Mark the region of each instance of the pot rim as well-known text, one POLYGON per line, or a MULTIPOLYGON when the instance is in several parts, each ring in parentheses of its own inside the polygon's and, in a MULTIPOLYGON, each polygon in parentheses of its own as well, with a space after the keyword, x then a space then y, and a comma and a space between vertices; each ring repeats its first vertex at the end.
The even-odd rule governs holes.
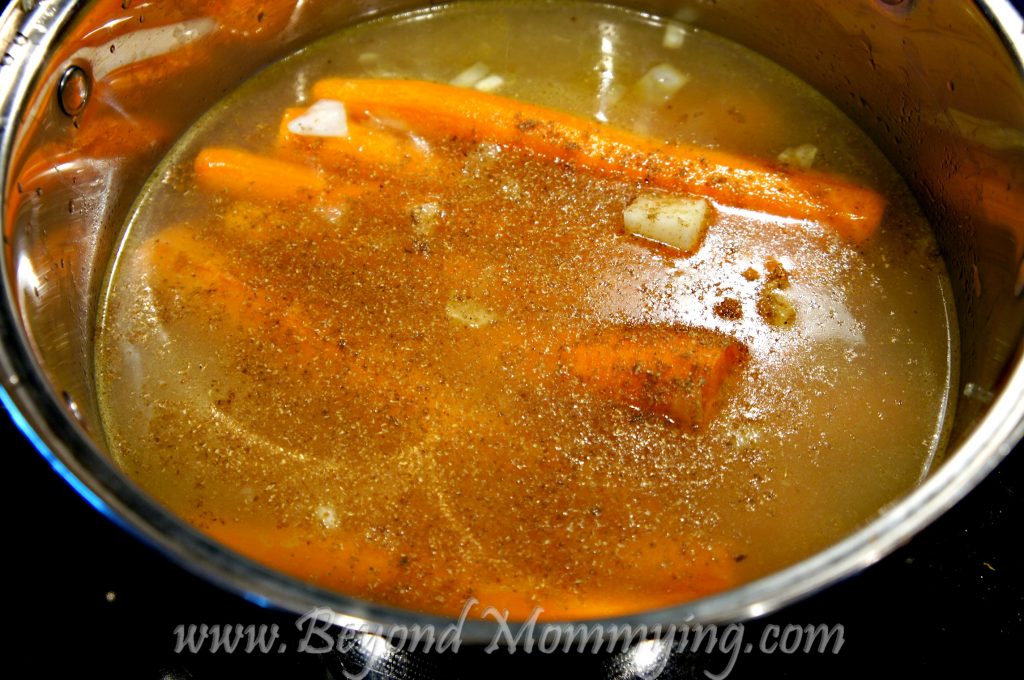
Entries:
MULTIPOLYGON (((64 407, 61 398, 48 383, 18 319, 18 305, 6 284, 0 311, 0 399, 18 428, 61 477, 94 508, 192 573, 198 575, 263 607, 272 606, 302 615, 324 606, 332 611, 334 623, 364 630, 380 630, 389 626, 446 626, 459 623, 462 639, 468 642, 492 641, 501 630, 497 621, 471 617, 460 623, 454 618, 420 613, 342 595, 278 573, 216 543, 182 521, 151 499, 117 469, 64 407)), ((834 545, 780 571, 727 591, 678 605, 625 616, 553 622, 549 625, 623 626, 705 624, 758 617, 818 591, 873 564, 904 543, 962 498, 1010 452, 1024 434, 1024 359, 1018 351, 1005 384, 975 428, 933 474, 909 494, 880 511, 876 519, 834 545)), ((0 187, 7 187, 7 169, 19 119, 51 47, 85 1, 25 0, 11 3, 0 17, 0 45, 8 52, 0 72, 0 187)), ((1023 74, 1024 34, 1009 27, 1024 23, 1009 0, 975 0, 1023 74)), ((0 264, 4 282, 11 281, 6 258, 0 264)))

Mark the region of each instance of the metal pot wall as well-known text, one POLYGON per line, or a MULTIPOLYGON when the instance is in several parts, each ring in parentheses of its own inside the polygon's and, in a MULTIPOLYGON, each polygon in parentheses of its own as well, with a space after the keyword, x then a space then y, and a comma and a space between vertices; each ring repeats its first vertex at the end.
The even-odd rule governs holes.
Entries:
MULTIPOLYGON (((0 38, 5 54, 0 65, 0 185, 2 189, 4 297, 0 302, 0 396, 17 424, 60 474, 97 508, 192 570, 253 599, 300 612, 326 605, 354 622, 400 623, 445 621, 349 598, 270 571, 219 546, 174 517, 123 476, 105 454, 93 390, 91 340, 100 283, 128 208, 153 166, 178 135, 213 102, 263 64, 341 26, 375 14, 411 8, 426 3, 307 0, 271 2, 262 17, 239 29, 187 10, 193 3, 116 0, 96 3, 24 0, 10 4, 0 20, 0 38)), ((957 501, 1005 456, 1024 433, 1024 303, 1024 80, 1021 17, 1006 1, 866 0, 791 3, 784 0, 695 0, 686 4, 695 23, 754 48, 786 66, 833 99, 867 130, 906 178, 930 218, 952 278, 961 334, 960 396, 946 457, 920 486, 854 535, 790 568, 742 587, 677 607, 617 620, 648 623, 709 622, 755 616, 823 587, 881 558, 957 501)), ((462 631, 467 638, 492 639, 493 624, 470 620, 462 631)), ((656 14, 675 14, 677 2, 626 2, 656 14)))

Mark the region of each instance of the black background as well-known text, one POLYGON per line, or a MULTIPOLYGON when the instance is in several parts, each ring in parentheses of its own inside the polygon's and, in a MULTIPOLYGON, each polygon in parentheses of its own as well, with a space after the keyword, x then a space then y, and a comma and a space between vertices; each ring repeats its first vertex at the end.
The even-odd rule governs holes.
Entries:
MULTIPOLYGON (((9 658, 27 662, 35 675, 78 674, 134 678, 307 677, 340 677, 337 657, 293 653, 262 655, 195 655, 174 653, 174 627, 190 623, 277 623, 292 650, 299 637, 293 616, 260 608, 212 586, 180 568, 100 515, 58 477, 5 416, 0 416, 0 441, 9 463, 3 516, 8 518, 5 579, 10 605, 4 641, 9 658)), ((1022 534, 1021 489, 1022 455, 1020 447, 964 500, 902 548, 865 571, 814 596, 746 626, 746 640, 755 640, 767 623, 843 624, 845 643, 838 655, 742 655, 729 677, 891 677, 918 673, 1016 676, 1024 666, 1024 572, 1020 548, 1022 534)), ((431 660, 430 666, 446 677, 473 677, 499 669, 515 675, 593 677, 608 673, 609 659, 600 657, 487 654, 467 650, 431 660)), ((701 671, 721 672, 727 662, 723 657, 673 657, 661 678, 705 677, 701 671)))

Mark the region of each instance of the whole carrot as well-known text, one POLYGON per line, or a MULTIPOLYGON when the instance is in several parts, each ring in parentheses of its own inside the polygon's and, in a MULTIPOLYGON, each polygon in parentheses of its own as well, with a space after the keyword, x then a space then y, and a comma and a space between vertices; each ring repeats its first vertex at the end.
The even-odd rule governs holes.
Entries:
POLYGON ((394 581, 397 576, 398 557, 370 543, 360 536, 353 534, 342 536, 337 532, 321 535, 316 529, 283 527, 268 523, 260 525, 254 522, 207 522, 193 519, 194 524, 209 536, 251 559, 305 581, 357 595, 367 596, 376 588, 394 581))
POLYGON ((618 558, 629 565, 630 578, 600 579, 571 588, 542 587, 528 578, 496 578, 491 571, 462 574, 454 580, 442 578, 442 564, 425 565, 429 579, 447 580, 446 590, 459 593, 456 607, 439 608, 434 591, 410 588, 412 576, 401 567, 401 557, 373 544, 358 534, 337 529, 325 532, 312 528, 285 527, 252 521, 230 522, 211 522, 195 519, 191 522, 212 538, 251 559, 311 583, 352 595, 385 597, 396 587, 404 593, 401 602, 455 617, 468 596, 477 598, 481 612, 489 606, 508 613, 510 620, 527 620, 539 606, 538 620, 609 617, 678 604, 724 590, 736 583, 734 558, 721 547, 709 549, 693 544, 650 537, 625 545, 618 558))
POLYGON ((184 224, 158 231, 143 244, 141 254, 148 262, 150 279, 155 289, 179 296, 191 308, 207 315, 194 320, 204 327, 214 324, 218 334, 228 333, 245 337, 284 355, 293 366, 318 366, 320 370, 333 370, 350 387, 368 394, 406 395, 427 380, 414 368, 397 377, 389 371, 391 352, 358 343, 358 349, 344 349, 334 340, 317 332, 316 323, 320 310, 287 299, 268 288, 248 282, 237 270, 244 265, 224 255, 221 244, 208 240, 199 240, 194 231, 184 224))
POLYGON ((538 619, 542 621, 598 618, 624 615, 675 605, 707 596, 734 586, 737 581, 734 557, 721 546, 707 548, 686 539, 671 541, 651 535, 624 544, 616 557, 605 558, 611 563, 620 562, 621 571, 613 578, 596 577, 573 588, 539 588, 527 579, 503 578, 499 583, 482 575, 477 582, 470 585, 469 592, 479 600, 482 608, 492 606, 501 611, 507 611, 511 620, 527 620, 540 608, 538 619))
POLYGON ((278 201, 315 203, 317 198, 328 190, 328 183, 314 168, 234 149, 224 148, 205 148, 198 154, 194 163, 194 170, 199 183, 208 188, 223 190, 236 197, 278 201))
POLYGON ((313 156, 319 158, 328 172, 351 167, 356 167, 373 171, 400 172, 410 175, 424 175, 437 174, 440 169, 440 161, 415 145, 409 137, 369 126, 359 122, 349 121, 346 135, 337 137, 312 137, 296 134, 290 130, 289 124, 308 110, 303 108, 291 108, 286 110, 281 122, 278 137, 278 147, 285 151, 306 158, 313 156))
POLYGON ((208 190, 225 192, 234 198, 256 202, 291 205, 302 204, 313 206, 321 203, 339 205, 364 194, 372 188, 370 184, 353 184, 336 181, 329 181, 314 168, 300 163, 230 148, 208 147, 200 151, 193 164, 195 174, 200 186, 208 190))
POLYGON ((401 120, 420 133, 440 138, 450 137, 522 147, 548 160, 567 162, 579 168, 605 175, 631 178, 668 191, 682 191, 707 197, 729 206, 825 224, 853 243, 864 242, 879 226, 886 202, 878 193, 825 173, 790 169, 733 154, 681 144, 666 143, 554 110, 483 92, 425 81, 358 79, 324 79, 313 87, 313 97, 340 100, 354 115, 372 114, 401 120))
POLYGON ((224 326, 217 331, 243 331, 257 340, 271 344, 300 364, 315 361, 321 353, 329 356, 334 347, 318 340, 303 311, 290 306, 262 291, 252 288, 232 272, 232 262, 219 252, 219 247, 211 241, 199 240, 189 227, 181 225, 162 230, 153 236, 142 246, 142 256, 146 258, 152 283, 160 290, 168 291, 182 297, 189 306, 208 311, 211 320, 216 319, 224 326))

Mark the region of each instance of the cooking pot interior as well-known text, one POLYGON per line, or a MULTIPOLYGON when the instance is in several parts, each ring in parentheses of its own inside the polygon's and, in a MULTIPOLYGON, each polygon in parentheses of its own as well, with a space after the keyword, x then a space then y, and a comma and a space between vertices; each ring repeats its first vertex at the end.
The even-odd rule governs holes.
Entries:
MULTIPOLYGON (((19 410, 64 465, 76 472, 82 446, 103 447, 92 373, 93 323, 105 270, 134 197, 163 153, 204 110, 261 66, 337 28, 376 14, 405 11, 428 3, 309 0, 272 2, 248 28, 229 30, 187 7, 202 4, 115 0, 111 2, 26 2, 10 4, 2 24, 8 52, 0 69, 3 89, 11 93, 3 108, 4 269, 6 300, 4 385, 19 410), (115 133, 100 136, 89 129, 99 123, 115 133), (174 65, 163 71, 146 67, 161 61, 174 65), (200 52, 219 31, 216 48, 200 52)), ((951 390, 959 397, 950 424, 950 456, 998 401, 1019 359, 1024 315, 1020 292, 1024 286, 1024 81, 1014 42, 1021 39, 1019 20, 1003 3, 876 0, 793 2, 786 0, 721 0, 717 2, 623 2, 640 11, 677 17, 751 47, 795 72, 830 98, 866 130, 904 176, 931 221, 951 276, 960 334, 959 381, 951 390), (994 16, 1017 22, 1004 31, 993 25, 994 16)))

